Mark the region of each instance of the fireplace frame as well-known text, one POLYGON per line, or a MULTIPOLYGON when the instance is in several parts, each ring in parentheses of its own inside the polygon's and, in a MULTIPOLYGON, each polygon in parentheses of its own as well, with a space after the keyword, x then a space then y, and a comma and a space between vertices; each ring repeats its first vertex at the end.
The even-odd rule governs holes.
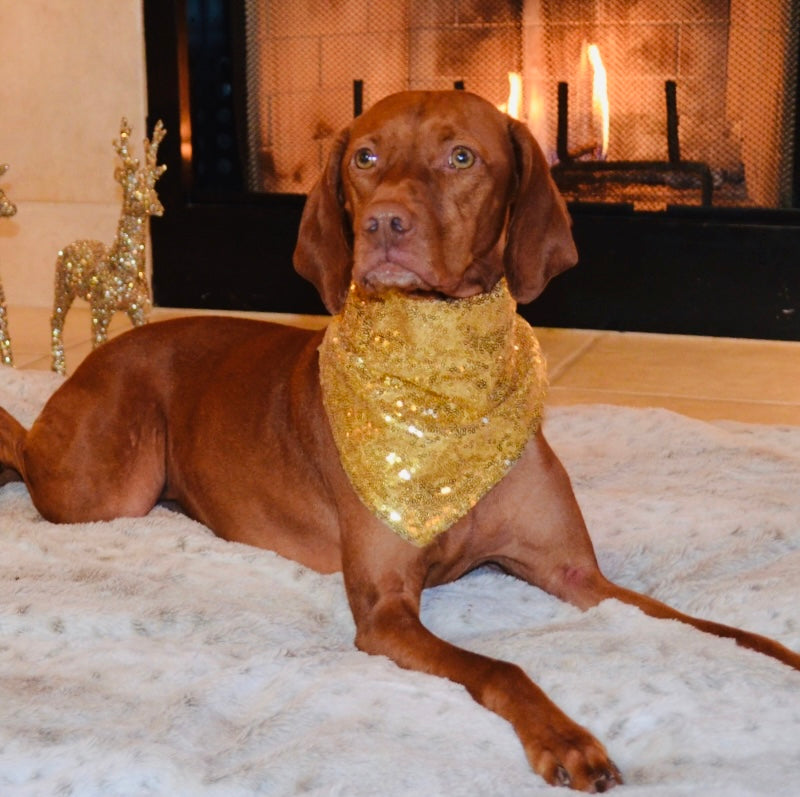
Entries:
MULTIPOLYGON (((683 207, 648 213, 617 205, 570 204, 574 234, 580 255, 578 266, 555 279, 540 298, 519 310, 534 325, 789 340, 800 340, 800 102, 796 102, 792 208, 783 210, 683 207)), ((159 182, 159 193, 167 212, 151 221, 154 297, 160 306, 255 310, 294 313, 320 313, 325 311, 313 288, 293 272, 290 260, 305 199, 302 195, 248 193, 237 183, 235 171, 227 187, 211 189, 203 186, 192 163, 193 138, 191 104, 207 101, 210 90, 193 93, 187 8, 190 0, 143 0, 148 91, 148 128, 162 118, 168 131, 159 154, 169 168, 159 182)), ((228 11, 228 28, 218 19, 204 19, 206 53, 194 62, 229 68, 234 86, 244 79, 243 68, 231 54, 243 27, 241 2, 216 2, 228 11)), ((232 126, 243 123, 240 98, 234 93, 230 101, 232 126)), ((210 0, 192 0, 196 12, 208 12, 216 4, 210 0)), ((217 80, 218 69, 207 70, 206 80, 217 80)), ((800 92, 800 54, 796 91, 800 92)))

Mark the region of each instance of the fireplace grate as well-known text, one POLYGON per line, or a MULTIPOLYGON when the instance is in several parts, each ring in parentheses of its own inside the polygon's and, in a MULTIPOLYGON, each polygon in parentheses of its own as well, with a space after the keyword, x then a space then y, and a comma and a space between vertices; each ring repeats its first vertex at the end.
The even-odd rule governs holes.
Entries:
MULTIPOLYGON (((585 204, 599 202, 621 204, 636 209, 658 210, 680 205, 693 204, 691 195, 699 195, 699 205, 710 208, 713 203, 713 181, 711 168, 708 163, 681 159, 678 129, 677 88, 675 81, 667 80, 665 84, 666 112, 666 129, 665 150, 668 154, 667 161, 609 161, 593 159, 581 160, 581 154, 574 155, 568 147, 568 83, 558 83, 557 163, 551 168, 554 178, 562 194, 568 199, 585 204), (686 200, 686 192, 690 193, 690 199, 686 200)), ((591 146, 590 152, 596 151, 596 146, 591 146)))

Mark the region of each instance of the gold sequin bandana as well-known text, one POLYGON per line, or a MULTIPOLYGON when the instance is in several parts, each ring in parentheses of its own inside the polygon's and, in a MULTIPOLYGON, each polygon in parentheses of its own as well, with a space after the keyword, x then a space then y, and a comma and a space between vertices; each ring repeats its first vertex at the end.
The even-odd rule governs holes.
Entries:
POLYGON ((516 313, 516 305, 503 279, 491 292, 464 299, 448 300, 413 297, 394 292, 379 298, 365 297, 352 285, 342 313, 331 321, 319 351, 323 402, 344 469, 361 500, 402 537, 423 546, 466 514, 508 471, 540 424, 547 374, 533 329, 516 313))

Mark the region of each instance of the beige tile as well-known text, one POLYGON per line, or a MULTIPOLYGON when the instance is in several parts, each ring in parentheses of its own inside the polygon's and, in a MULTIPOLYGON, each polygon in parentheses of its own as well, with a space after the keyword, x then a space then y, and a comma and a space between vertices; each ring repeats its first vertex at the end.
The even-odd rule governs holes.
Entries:
POLYGON ((587 350, 602 333, 586 330, 546 328, 537 328, 536 333, 546 360, 550 381, 558 379, 561 374, 587 350))
POLYGON ((713 399, 698 399, 677 397, 664 394, 626 393, 598 390, 585 390, 568 388, 552 387, 547 400, 548 406, 563 406, 581 404, 607 404, 632 407, 658 407, 701 420, 728 420, 751 423, 800 426, 800 404, 780 404, 765 402, 752 402, 727 400, 723 398, 713 399))
MULTIPOLYGON (((586 330, 540 328, 536 331, 546 357, 552 386, 548 402, 551 406, 588 403, 605 403, 636 407, 660 407, 703 420, 726 419, 755 423, 800 425, 800 343, 599 332, 586 330)), ((47 308, 9 306, 9 322, 16 367, 50 370, 50 312, 47 308)), ((65 328, 67 370, 71 373, 91 350, 91 327, 89 306, 79 301, 69 312, 65 328)), ((152 322, 190 315, 215 315, 249 317, 321 330, 329 321, 329 317, 244 312, 154 308, 152 322)), ((110 330, 112 336, 130 328, 130 322, 121 312, 113 318, 110 330)))
POLYGON ((49 349, 49 342, 50 334, 49 323, 50 311, 42 307, 19 307, 11 305, 8 309, 8 325, 15 362, 19 366, 24 364, 24 360, 29 360, 40 356, 49 349))
POLYGON ((730 401, 800 405, 800 343, 624 333, 604 333, 596 338, 580 357, 573 360, 552 382, 560 388, 595 391, 610 391, 621 394, 658 395, 707 400, 722 398, 730 401))

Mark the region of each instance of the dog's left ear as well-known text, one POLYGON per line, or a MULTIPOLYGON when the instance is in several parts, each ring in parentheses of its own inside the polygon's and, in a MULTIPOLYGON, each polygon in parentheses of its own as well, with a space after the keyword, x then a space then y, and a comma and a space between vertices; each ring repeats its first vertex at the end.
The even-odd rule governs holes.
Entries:
POLYGON ((329 155, 326 167, 316 184, 308 195, 301 219, 293 261, 295 270, 315 286, 329 312, 335 314, 340 311, 344 303, 350 283, 353 261, 353 253, 349 222, 343 204, 341 184, 341 161, 349 139, 349 132, 346 128, 337 138, 329 155))
POLYGON ((517 189, 511 205, 504 261, 507 281, 512 294, 519 303, 529 303, 542 292, 551 278, 575 265, 578 258, 571 232, 571 221, 564 201, 554 183, 545 156, 525 124, 510 118, 509 131, 516 159, 517 189))

